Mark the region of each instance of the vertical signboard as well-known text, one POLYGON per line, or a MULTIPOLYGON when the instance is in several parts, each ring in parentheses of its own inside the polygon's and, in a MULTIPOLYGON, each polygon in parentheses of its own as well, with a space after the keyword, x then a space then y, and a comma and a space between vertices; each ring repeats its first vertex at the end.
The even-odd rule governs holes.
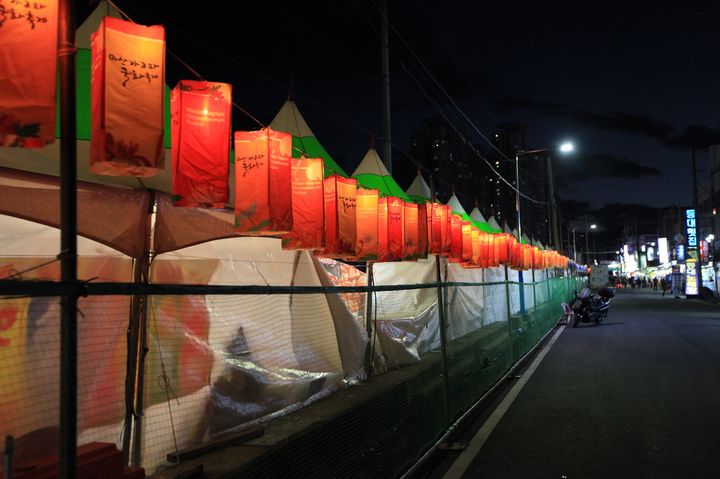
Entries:
POLYGON ((685 292, 686 296, 694 296, 699 294, 698 273, 698 250, 696 214, 695 209, 686 209, 685 214, 686 244, 686 254, 685 267, 686 265, 685 292))

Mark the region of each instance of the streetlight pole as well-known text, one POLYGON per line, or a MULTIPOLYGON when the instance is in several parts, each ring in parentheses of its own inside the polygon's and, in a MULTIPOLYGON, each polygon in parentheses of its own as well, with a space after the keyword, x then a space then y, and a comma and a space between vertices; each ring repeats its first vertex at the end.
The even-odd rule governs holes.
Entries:
POLYGON ((515 154, 516 204, 517 226, 517 236, 518 242, 521 242, 522 235, 520 197, 519 158, 521 155, 548 152, 546 159, 546 167, 548 178, 549 208, 549 226, 552 246, 556 251, 560 242, 557 224, 557 210, 556 206, 551 162, 552 156, 550 152, 557 150, 563 153, 570 153, 574 148, 572 144, 567 142, 556 148, 543 148, 527 150, 518 149, 515 154))

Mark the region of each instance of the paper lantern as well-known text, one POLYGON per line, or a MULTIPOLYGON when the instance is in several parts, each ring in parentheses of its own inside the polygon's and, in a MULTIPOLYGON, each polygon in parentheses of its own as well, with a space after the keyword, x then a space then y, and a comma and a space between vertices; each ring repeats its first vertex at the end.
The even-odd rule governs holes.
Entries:
POLYGON ((483 266, 481 259, 481 242, 482 232, 478 228, 473 226, 471 230, 471 248, 472 252, 471 263, 475 266, 479 267, 483 266))
POLYGON ((542 256, 542 251, 537 247, 531 247, 531 269, 540 269, 543 267, 542 256))
POLYGON ((228 201, 228 182, 229 148, 231 121, 231 84, 201 81, 181 80, 171 93, 172 167, 172 192, 176 199, 175 206, 205 206, 215 208, 223 208, 228 201))
POLYGON ((266 128, 262 130, 234 132, 235 158, 235 227, 237 232, 246 235, 277 235, 291 231, 293 224, 291 165, 292 136, 288 133, 280 132, 266 128))
POLYGON ((470 262, 472 259, 472 224, 469 222, 465 222, 461 222, 462 246, 462 254, 461 258, 463 262, 470 262))
POLYGON ((418 258, 419 242, 419 228, 418 205, 414 203, 403 202, 403 208, 404 216, 403 220, 404 224, 404 245, 402 259, 407 260, 415 260, 418 258))
POLYGON ((356 243, 355 247, 356 255, 356 260, 361 261, 378 260, 378 208, 379 192, 375 189, 358 189, 356 192, 357 203, 356 220, 356 243))
POLYGON ((378 238, 377 261, 382 262, 390 261, 389 244, 388 215, 388 210, 389 198, 385 197, 383 198, 379 198, 378 203, 377 217, 378 231, 378 238))
POLYGON ((293 226, 292 231, 282 237, 282 248, 293 250, 301 249, 314 250, 320 250, 324 248, 324 217, 323 162, 322 158, 301 158, 292 160, 291 170, 292 174, 292 206, 293 226))
POLYGON ((417 255, 418 259, 422 259, 427 258, 428 252, 428 211, 430 207, 430 204, 424 203, 422 204, 418 204, 418 248, 417 255))
POLYGON ((505 264, 508 262, 509 254, 509 248, 512 240, 512 236, 506 233, 503 233, 495 235, 494 234, 496 249, 497 264, 505 264))
POLYGON ((463 243, 462 226, 462 218, 458 215, 454 214, 450 214, 450 225, 451 229, 450 234, 451 243, 450 262, 461 262, 462 258, 463 243))
POLYGON ((345 178, 333 173, 324 180, 325 237, 325 248, 322 252, 322 256, 341 258, 346 257, 351 257, 355 256, 356 232, 356 220, 357 200, 356 196, 357 180, 350 178, 345 178))
POLYGON ((148 27, 110 17, 104 17, 97 31, 91 35, 92 54, 91 101, 92 119, 90 154, 90 171, 100 174, 144 177, 154 175, 163 169, 164 142, 163 137, 164 123, 163 108, 165 81, 164 68, 165 40, 164 28, 160 25, 148 27))
POLYGON ((388 231, 388 243, 389 261, 399 261, 403 259, 404 239, 404 201, 395 197, 388 197, 387 211, 388 231))
POLYGON ((25 2, 15 1, 0 2, 0 76, 0 146, 17 147, 41 147, 54 141, 56 124, 56 97, 58 38, 58 2, 54 0, 34 0, 25 2))
POLYGON ((451 217, 453 216, 448 205, 440 205, 440 219, 441 241, 442 242, 441 249, 441 254, 445 256, 451 256, 452 250, 452 224, 451 217))
POLYGON ((443 227, 442 222, 443 218, 442 214, 443 206, 437 203, 433 203, 430 205, 431 211, 429 217, 429 234, 428 232, 429 250, 430 254, 440 255, 442 251, 443 240, 442 231, 443 227))

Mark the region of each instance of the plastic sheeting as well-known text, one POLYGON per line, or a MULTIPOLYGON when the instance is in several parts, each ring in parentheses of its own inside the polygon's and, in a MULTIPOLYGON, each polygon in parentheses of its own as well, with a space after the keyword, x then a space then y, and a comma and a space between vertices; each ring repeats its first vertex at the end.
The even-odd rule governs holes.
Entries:
MULTIPOLYGON (((145 412, 144 437, 178 437, 178 448, 184 448, 269 419, 331 392, 341 385, 343 370, 336 330, 325 295, 279 295, 261 295, 168 296, 149 300, 153 311, 148 320, 150 350, 146 359, 146 370, 156 372, 147 376, 145 394, 150 406, 145 412), (193 380, 174 373, 183 371, 179 364, 189 363, 184 353, 208 366, 205 371, 196 366, 193 380), (160 420, 169 407, 173 422, 160 420), (184 315, 163 313, 161 309, 183 311, 184 315), (188 301, 192 302, 195 313, 188 312, 188 301), (197 379, 207 377, 204 387, 197 379), (184 396, 178 393, 183 387, 185 381, 184 396), (150 405, 164 397, 164 402, 150 405)), ((219 240, 158 256, 152 267, 152 279, 166 282, 236 285, 321 286, 310 254, 303 251, 282 251, 279 239, 246 237, 219 240)), ((172 450, 165 441, 154 443, 144 440, 143 465, 151 470, 164 462, 165 455, 172 450)))

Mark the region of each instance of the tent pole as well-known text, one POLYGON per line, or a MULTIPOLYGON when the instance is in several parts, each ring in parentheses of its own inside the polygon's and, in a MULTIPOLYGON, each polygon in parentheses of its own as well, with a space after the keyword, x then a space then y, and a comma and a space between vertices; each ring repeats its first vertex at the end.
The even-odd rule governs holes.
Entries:
MULTIPOLYGON (((149 305, 147 295, 133 295, 131 302, 131 314, 128 332, 128 375, 126 381, 126 414, 123 441, 123 451, 126 463, 132 466, 139 466, 141 459, 142 428, 145 358, 148 351, 147 340, 147 316, 149 305)), ((157 197, 153 191, 148 191, 150 198, 146 220, 144 253, 140 258, 136 258, 134 263, 133 280, 134 284, 145 284, 149 283, 150 266, 154 257, 153 239, 155 216, 157 205, 157 197)))
MULTIPOLYGON (((60 193, 61 215, 61 280, 65 283, 75 284, 77 280, 77 170, 75 69, 75 19, 73 2, 67 0, 59 1, 58 20, 58 58, 60 77, 59 93, 60 97, 60 160, 61 186, 60 193)), ((77 303, 78 297, 76 293, 61 297, 61 340, 60 361, 61 369, 60 406, 60 477, 64 479, 76 477, 77 421, 77 303)))
MULTIPOLYGON (((373 315, 373 292, 368 290, 366 300, 366 327, 368 342, 365 352, 365 361, 364 359, 366 377, 366 381, 370 379, 372 375, 372 356, 374 352, 372 347, 373 341, 373 323, 372 319, 373 315)), ((366 277, 368 286, 374 286, 374 274, 373 267, 374 263, 371 261, 366 261, 366 277)))
POLYGON ((506 306, 507 311, 506 315, 508 324, 508 332, 509 336, 508 339, 510 352, 512 356, 512 362, 515 362, 515 357, 513 343, 512 325, 511 318, 511 312, 510 287, 508 267, 506 263, 504 266, 505 280, 506 306))
POLYGON ((388 15, 387 0, 381 0, 381 35, 382 39, 381 43, 382 91, 383 134, 384 138, 383 161, 389 173, 392 174, 392 151, 390 109, 390 92, 389 69, 388 15))

